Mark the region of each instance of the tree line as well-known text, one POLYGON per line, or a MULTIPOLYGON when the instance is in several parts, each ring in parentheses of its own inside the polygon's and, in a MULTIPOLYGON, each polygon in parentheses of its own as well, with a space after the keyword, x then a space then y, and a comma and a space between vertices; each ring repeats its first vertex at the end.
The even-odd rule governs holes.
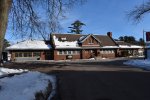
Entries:
POLYGON ((116 40, 122 41, 136 45, 140 45, 141 46, 145 45, 143 38, 139 38, 139 40, 135 40, 137 39, 133 36, 121 36, 117 39, 116 40))

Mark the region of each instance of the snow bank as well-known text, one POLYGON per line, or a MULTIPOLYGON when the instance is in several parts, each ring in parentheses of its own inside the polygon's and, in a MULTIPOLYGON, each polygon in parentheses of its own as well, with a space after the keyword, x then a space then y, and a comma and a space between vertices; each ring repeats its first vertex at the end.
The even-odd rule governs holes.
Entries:
POLYGON ((150 70, 150 59, 145 59, 147 60, 130 60, 123 63, 126 65, 131 65, 137 67, 144 68, 142 69, 150 70))
POLYGON ((0 77, 4 75, 6 75, 14 73, 18 73, 27 72, 29 70, 16 69, 12 69, 4 68, 0 68, 0 77))
POLYGON ((40 73, 41 72, 27 72, 29 73, 25 73, 20 75, 16 75, 10 78, 7 77, 7 78, 0 79, 0 87, 1 85, 0 94, 0 100, 35 100, 35 95, 36 93, 42 91, 40 92, 44 92, 44 91, 48 85, 49 81, 52 83, 53 88, 53 90, 55 86, 53 86, 55 82, 55 77, 40 73))

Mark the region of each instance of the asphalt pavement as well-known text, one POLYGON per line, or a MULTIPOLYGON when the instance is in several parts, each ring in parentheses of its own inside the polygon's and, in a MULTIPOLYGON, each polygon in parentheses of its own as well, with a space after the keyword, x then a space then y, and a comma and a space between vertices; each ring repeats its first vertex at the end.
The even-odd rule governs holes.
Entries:
MULTIPOLYGON (((110 61, 105 62, 90 62, 79 64, 74 64, 68 65, 74 68, 79 69, 83 67, 87 68, 84 70, 54 70, 53 72, 57 77, 57 92, 54 98, 54 100, 150 100, 150 72, 142 70, 143 69, 134 68, 131 66, 126 66, 122 65, 123 61, 110 61), (97 67, 97 69, 93 70, 88 70, 86 69, 90 68, 89 69, 92 67, 97 67), (121 70, 116 70, 116 69, 120 69, 121 70), (85 67, 85 66, 89 66, 87 67, 85 67)), ((62 66, 64 67, 60 67, 65 69, 66 67, 62 66)), ((51 71, 50 74, 52 73, 51 71)))

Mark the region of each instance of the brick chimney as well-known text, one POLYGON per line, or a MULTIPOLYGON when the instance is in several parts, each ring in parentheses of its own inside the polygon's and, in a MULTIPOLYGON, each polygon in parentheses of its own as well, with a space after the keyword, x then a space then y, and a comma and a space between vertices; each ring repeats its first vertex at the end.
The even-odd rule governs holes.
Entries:
POLYGON ((107 35, 112 38, 112 32, 107 32, 107 35))

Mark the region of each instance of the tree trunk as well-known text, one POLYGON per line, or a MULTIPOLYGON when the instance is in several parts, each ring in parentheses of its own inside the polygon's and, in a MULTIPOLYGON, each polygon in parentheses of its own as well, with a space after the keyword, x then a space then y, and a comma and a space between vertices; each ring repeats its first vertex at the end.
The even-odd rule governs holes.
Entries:
POLYGON ((9 9, 11 5, 11 0, 0 0, 0 67, 2 64, 2 56, 3 44, 6 30, 7 26, 8 19, 9 9))

